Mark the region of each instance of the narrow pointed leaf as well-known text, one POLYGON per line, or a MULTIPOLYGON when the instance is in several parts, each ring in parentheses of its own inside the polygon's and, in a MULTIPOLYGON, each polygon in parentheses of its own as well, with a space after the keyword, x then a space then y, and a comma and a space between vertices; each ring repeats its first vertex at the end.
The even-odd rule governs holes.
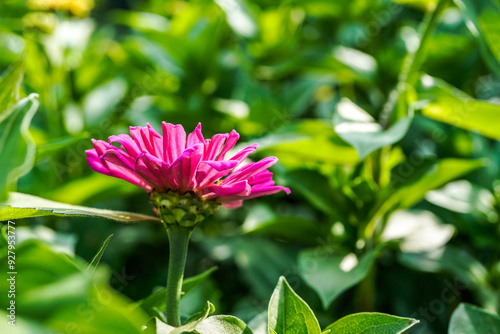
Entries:
POLYGON ((92 271, 90 272, 94 273, 110 241, 113 236, 113 234, 111 234, 103 243, 99 251, 98 252, 91 261, 88 266, 87 271, 92 271))
MULTIPOLYGON (((138 305, 145 311, 149 314, 152 315, 156 313, 156 309, 166 309, 166 287, 152 294, 146 298, 138 302, 138 305)), ((186 295, 189 292, 207 279, 212 273, 218 269, 216 265, 200 274, 189 278, 184 280, 182 286, 182 296, 186 295)))

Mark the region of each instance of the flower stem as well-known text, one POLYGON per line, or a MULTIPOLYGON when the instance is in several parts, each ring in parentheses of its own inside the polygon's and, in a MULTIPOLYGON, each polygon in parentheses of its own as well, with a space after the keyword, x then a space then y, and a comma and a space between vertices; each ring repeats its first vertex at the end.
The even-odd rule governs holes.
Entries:
POLYGON ((191 229, 175 225, 168 225, 167 230, 170 250, 169 257, 168 275, 167 282, 167 298, 166 303, 167 307, 166 311, 167 323, 172 326, 180 326, 180 302, 183 278, 188 248, 189 239, 192 232, 191 229))

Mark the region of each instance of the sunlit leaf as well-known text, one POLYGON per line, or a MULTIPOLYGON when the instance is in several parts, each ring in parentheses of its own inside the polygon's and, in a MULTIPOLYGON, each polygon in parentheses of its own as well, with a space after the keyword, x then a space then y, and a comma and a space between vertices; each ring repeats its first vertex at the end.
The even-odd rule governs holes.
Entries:
POLYGON ((452 314, 448 331, 449 334, 500 334, 500 317, 494 314, 489 313, 478 307, 465 303, 461 303, 452 314))
POLYGON ((318 294, 325 308, 327 308, 340 294, 361 281, 367 276, 371 269, 379 252, 379 249, 371 251, 359 258, 354 254, 339 249, 329 248, 318 248, 302 251, 299 256, 299 267, 301 275, 309 286, 311 286, 318 294))
POLYGON ((129 222, 152 221, 159 222, 159 218, 152 216, 128 212, 110 210, 78 206, 55 202, 38 197, 30 195, 18 193, 10 193, 8 200, 0 205, 0 221, 52 215, 59 216, 72 216, 95 217, 104 218, 126 223, 129 222))
POLYGON ((196 326, 196 331, 200 334, 210 334, 214 333, 223 334, 252 334, 252 332, 248 326, 241 320, 235 317, 226 315, 218 315, 209 317, 196 326))
MULTIPOLYGON (((149 314, 154 315, 156 312, 156 310, 161 310, 166 309, 166 287, 150 295, 144 299, 138 302, 138 305, 145 311, 149 314)), ((183 281, 182 288, 182 293, 181 297, 185 295, 202 283, 215 271, 217 270, 217 267, 213 267, 200 274, 193 277, 188 278, 183 281)))
POLYGON ((268 328, 278 334, 321 334, 321 330, 318 321, 310 308, 293 290, 289 285, 285 278, 281 276, 269 303, 268 314, 268 328))
POLYGON ((7 191, 12 191, 18 178, 25 174, 32 168, 35 157, 35 145, 32 139, 29 131, 30 123, 39 106, 36 94, 33 94, 17 102, 14 106, 7 119, 0 123, 0 159, 2 162, 2 167, 0 170, 0 201, 6 200, 7 191))
POLYGON ((479 1, 473 0, 455 0, 455 2, 469 22, 467 25, 471 32, 478 40, 481 52, 485 61, 493 71, 500 75, 500 49, 499 45, 500 41, 500 30, 498 26, 498 22, 500 19, 500 4, 494 0, 483 0, 479 1))
POLYGON ((335 130, 339 135, 343 139, 354 147, 358 153, 360 159, 364 159, 368 154, 379 148, 396 143, 404 137, 412 120, 412 115, 404 117, 399 120, 388 129, 384 129, 374 118, 351 101, 345 98, 337 105, 337 109, 334 115, 333 121, 335 126, 335 130))
POLYGON ((421 109, 423 114, 428 117, 449 124, 472 131, 478 132, 483 135, 496 139, 500 139, 500 105, 488 102, 474 99, 456 88, 439 79, 428 76, 423 76, 421 80, 421 84, 418 90, 419 101, 416 107, 421 109))
POLYGON ((385 227, 381 237, 383 241, 400 240, 400 246, 403 251, 408 252, 421 252, 435 250, 445 245, 451 238, 456 230, 452 225, 443 223, 436 215, 429 211, 405 211, 401 210, 394 213, 390 216, 385 227))
POLYGON ((22 56, 18 61, 13 64, 8 68, 0 79, 0 123, 8 117, 13 110, 10 109, 17 101, 19 98, 19 92, 24 73, 25 56, 22 56))
POLYGON ((405 332, 408 329, 412 327, 419 322, 418 320, 407 318, 398 317, 386 314, 378 313, 355 313, 347 316, 337 321, 325 329, 331 329, 331 333, 340 334, 352 334, 356 333, 363 334, 397 334, 405 332))

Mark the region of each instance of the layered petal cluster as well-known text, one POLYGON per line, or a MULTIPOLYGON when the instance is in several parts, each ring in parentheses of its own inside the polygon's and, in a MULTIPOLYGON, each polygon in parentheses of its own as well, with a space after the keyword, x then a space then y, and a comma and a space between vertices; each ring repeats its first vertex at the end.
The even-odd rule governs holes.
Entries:
POLYGON ((187 137, 183 126, 162 122, 163 136, 156 132, 149 124, 145 127, 130 127, 130 135, 124 134, 109 137, 109 141, 93 140, 94 148, 86 151, 88 163, 94 171, 107 175, 123 179, 140 187, 150 194, 174 191, 182 194, 191 192, 205 199, 212 199, 229 208, 240 207, 243 200, 284 191, 290 193, 288 188, 276 186, 268 169, 277 162, 277 157, 269 157, 240 166, 249 155, 256 150, 257 144, 248 147, 226 160, 226 155, 235 145, 240 135, 234 130, 228 134, 216 134, 210 139, 204 139, 200 124, 187 137))

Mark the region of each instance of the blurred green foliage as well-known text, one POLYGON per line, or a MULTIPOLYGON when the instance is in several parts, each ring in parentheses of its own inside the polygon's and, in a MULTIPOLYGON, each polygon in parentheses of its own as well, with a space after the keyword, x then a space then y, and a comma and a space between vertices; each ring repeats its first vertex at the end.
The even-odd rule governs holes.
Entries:
MULTIPOLYGON (((492 323, 499 321, 492 313, 500 313, 500 118, 500 5, 497 0, 300 1, 236 0, 63 1, 9 0, 0 2, 0 70, 5 70, 0 83, 0 201, 17 186, 17 191, 59 202, 152 215, 152 208, 144 193, 123 181, 92 173, 86 164, 84 150, 91 147, 90 138, 101 139, 127 131, 127 127, 150 124, 159 130, 161 122, 180 123, 190 130, 200 121, 207 136, 236 129, 244 142, 260 143, 256 156, 275 155, 281 160, 274 170, 277 182, 291 188, 292 196, 279 195, 248 201, 241 210, 220 210, 199 227, 192 238, 186 276, 195 276, 216 265, 219 269, 207 276, 181 300, 184 319, 200 311, 210 299, 218 313, 232 314, 249 323, 256 334, 280 276, 303 298, 319 319, 316 331, 353 312, 378 311, 421 320, 408 333, 445 333, 452 313, 462 301, 485 308, 492 323)), ((130 318, 120 305, 142 300, 166 286, 167 237, 159 223, 123 225, 101 219, 47 216, 17 220, 20 241, 35 237, 44 242, 21 241, 18 261, 28 273, 19 283, 20 303, 27 309, 19 314, 29 325, 58 330, 70 310, 105 291, 118 300, 108 305, 114 320, 96 318, 84 324, 88 334, 111 321, 124 326, 142 323, 149 316, 162 316, 151 299, 130 318), (81 257, 90 262, 106 238, 114 233, 94 278, 83 273, 81 257), (75 257, 70 261, 60 254, 61 248, 75 257), (38 271, 39 261, 51 262, 38 271), (54 272, 40 276, 47 267, 54 272)), ((485 312, 463 303, 454 314, 450 329, 477 325, 473 314, 485 312)), ((237 319, 209 317, 210 321, 240 325, 237 319)), ((129 333, 122 327, 104 332, 129 333)), ((1 295, 2 311, 8 301, 1 295)))

